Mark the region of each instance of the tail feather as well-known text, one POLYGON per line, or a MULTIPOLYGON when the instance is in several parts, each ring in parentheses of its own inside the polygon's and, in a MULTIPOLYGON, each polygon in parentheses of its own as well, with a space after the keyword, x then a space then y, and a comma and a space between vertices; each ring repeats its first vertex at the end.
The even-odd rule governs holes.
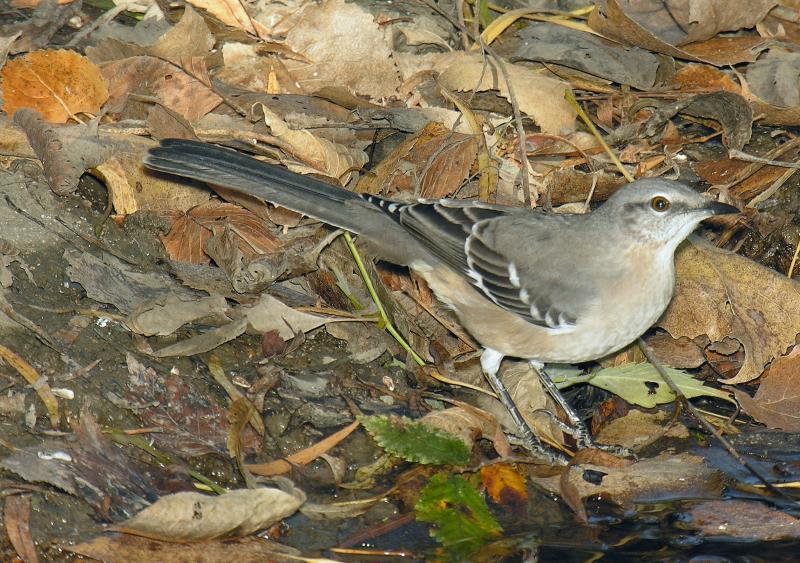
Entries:
POLYGON ((233 150, 201 142, 176 139, 165 139, 159 147, 151 149, 144 162, 147 167, 156 171, 172 174, 221 186, 256 197, 344 229, 373 236, 385 234, 386 229, 398 229, 396 223, 376 206, 354 193, 310 177, 292 172, 283 167, 267 164, 233 150))

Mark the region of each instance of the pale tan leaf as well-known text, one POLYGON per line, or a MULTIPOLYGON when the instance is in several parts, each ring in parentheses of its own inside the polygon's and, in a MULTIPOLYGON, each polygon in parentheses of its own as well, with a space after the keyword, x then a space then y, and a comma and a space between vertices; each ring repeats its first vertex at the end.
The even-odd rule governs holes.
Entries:
MULTIPOLYGON (((553 134, 564 134, 573 131, 576 112, 565 99, 565 93, 570 87, 567 83, 538 73, 529 68, 520 65, 505 63, 521 111, 531 117, 544 133, 553 134)), ((505 98, 509 99, 509 91, 506 82, 490 63, 477 54, 468 54, 461 51, 443 55, 438 59, 437 67, 443 69, 440 79, 441 83, 450 90, 465 91, 475 90, 479 91, 496 90, 505 98)))
POLYGON ((155 539, 179 541, 196 541, 214 539, 222 537, 241 537, 270 526, 295 513, 305 500, 305 494, 297 488, 288 492, 273 488, 260 488, 253 490, 234 490, 218 497, 214 497, 192 492, 183 492, 163 497, 128 520, 112 528, 114 530, 155 539))
POLYGON ((321 173, 327 176, 338 179, 350 172, 360 169, 368 160, 367 155, 361 150, 349 148, 318 136, 309 131, 292 129, 274 112, 262 104, 258 104, 258 110, 254 110, 254 114, 260 113, 266 125, 270 128, 271 134, 287 144, 281 148, 306 165, 294 163, 290 161, 286 163, 289 169, 299 173, 321 173))
POLYGON ((286 67, 299 85, 307 92, 315 92, 327 86, 345 87, 355 94, 366 95, 376 99, 389 97, 397 94, 400 83, 399 76, 385 32, 375 21, 370 13, 355 3, 347 3, 343 0, 326 0, 320 5, 306 4, 287 34, 286 43, 296 52, 307 58, 311 63, 286 59, 286 67))
POLYGON ((232 27, 240 29, 248 33, 265 38, 269 35, 269 32, 264 26, 252 19, 245 9, 241 0, 187 0, 188 3, 196 7, 204 10, 211 14, 225 24, 232 27))

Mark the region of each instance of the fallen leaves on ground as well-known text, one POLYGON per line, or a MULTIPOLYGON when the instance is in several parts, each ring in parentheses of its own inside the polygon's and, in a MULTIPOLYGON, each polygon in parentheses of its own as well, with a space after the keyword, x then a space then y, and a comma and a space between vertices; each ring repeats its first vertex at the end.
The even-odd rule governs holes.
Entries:
POLYGON ((747 382, 759 376, 768 362, 782 355, 794 344, 796 335, 800 332, 800 284, 739 255, 695 241, 682 247, 676 257, 677 282, 674 299, 658 324, 674 337, 707 335, 712 341, 719 341, 728 336, 735 338, 744 345, 745 359, 739 373, 722 381, 731 384, 747 382))

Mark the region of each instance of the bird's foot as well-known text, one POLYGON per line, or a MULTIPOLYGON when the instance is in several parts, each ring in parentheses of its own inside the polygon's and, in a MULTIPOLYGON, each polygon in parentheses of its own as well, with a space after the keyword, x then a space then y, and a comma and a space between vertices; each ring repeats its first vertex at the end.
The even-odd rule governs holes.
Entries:
POLYGON ((608 444, 601 444, 596 442, 592 436, 589 430, 583 422, 579 420, 579 424, 572 427, 566 432, 574 438, 578 449, 595 449, 603 451, 619 457, 627 457, 636 459, 636 454, 630 449, 620 445, 608 444))
POLYGON ((569 464, 569 459, 562 453, 543 444, 532 430, 520 412, 503 383, 497 375, 502 355, 492 350, 486 349, 480 358, 484 374, 494 391, 509 413, 517 428, 519 437, 523 445, 535 459, 540 460, 549 465, 563 466, 569 464))

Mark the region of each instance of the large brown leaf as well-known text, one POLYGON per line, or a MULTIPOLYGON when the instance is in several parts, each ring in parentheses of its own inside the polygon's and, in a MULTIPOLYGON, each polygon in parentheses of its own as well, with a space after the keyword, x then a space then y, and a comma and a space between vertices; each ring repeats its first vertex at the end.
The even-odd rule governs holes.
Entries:
POLYGON ((691 244, 685 244, 676 255, 677 280, 675 294, 671 304, 658 324, 677 338, 684 336, 692 338, 705 334, 713 341, 720 341, 730 336, 742 343, 746 355, 740 371, 733 377, 723 381, 730 384, 746 382, 758 377, 767 363, 774 358, 784 354, 800 331, 800 284, 735 253, 719 249, 693 238, 691 244))

